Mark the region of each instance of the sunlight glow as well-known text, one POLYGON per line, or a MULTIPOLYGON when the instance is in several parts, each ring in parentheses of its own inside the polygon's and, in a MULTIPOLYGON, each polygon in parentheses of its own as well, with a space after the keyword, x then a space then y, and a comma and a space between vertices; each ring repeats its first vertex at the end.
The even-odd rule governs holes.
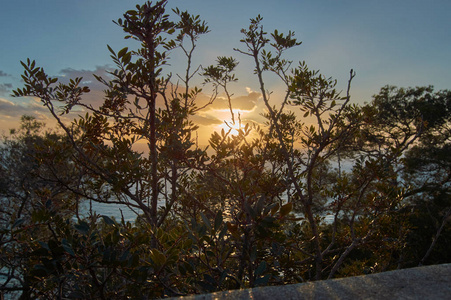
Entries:
POLYGON ((219 119, 223 120, 223 123, 216 126, 215 130, 219 132, 223 130, 230 135, 232 135, 236 136, 239 134, 239 130, 244 128, 245 124, 241 121, 244 113, 245 115, 248 111, 238 109, 234 109, 233 112, 233 118, 231 115, 230 110, 228 110, 218 111, 219 119))
POLYGON ((239 134, 239 129, 244 127, 241 123, 241 127, 237 119, 234 124, 230 119, 230 121, 226 121, 226 119, 223 124, 217 125, 218 131, 222 131, 223 129, 227 134, 229 131, 229 135, 233 135, 235 136, 239 134))

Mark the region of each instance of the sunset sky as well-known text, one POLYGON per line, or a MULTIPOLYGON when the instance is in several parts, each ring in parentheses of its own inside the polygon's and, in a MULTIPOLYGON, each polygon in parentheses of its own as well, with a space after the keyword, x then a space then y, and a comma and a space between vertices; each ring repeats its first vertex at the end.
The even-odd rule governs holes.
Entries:
MULTIPOLYGON (((249 58, 231 50, 240 47, 240 29, 249 25, 249 19, 259 14, 263 17, 263 24, 268 33, 276 29, 282 32, 293 30, 303 45, 289 51, 289 58, 295 61, 305 61, 313 69, 319 69, 322 74, 338 79, 338 88, 345 90, 350 68, 354 69, 357 75, 353 82, 352 100, 359 103, 367 102, 386 84, 406 87, 415 86, 434 85, 437 90, 451 88, 451 0, 383 0, 373 1, 359 0, 257 1, 175 0, 169 2, 168 8, 176 7, 201 16, 208 23, 211 32, 200 39, 193 64, 206 66, 214 63, 217 56, 234 56, 240 63, 236 72, 239 81, 232 86, 234 108, 241 110, 243 119, 261 121, 259 115, 264 108, 258 89, 257 79, 253 74, 253 66, 249 58)), ((133 46, 129 40, 124 40, 122 30, 111 21, 122 17, 123 13, 144 1, 114 0, 16 0, 2 2, 0 12, 0 134, 16 127, 22 114, 31 114, 51 125, 44 109, 37 100, 10 98, 11 90, 20 87, 22 70, 20 60, 33 59, 51 75, 66 78, 82 76, 93 92, 85 101, 100 102, 103 87, 93 79, 92 73, 102 75, 112 64, 106 44, 117 51, 126 46, 133 46)), ((212 130, 218 130, 222 122, 230 118, 226 103, 222 98, 194 119, 201 127, 199 133, 205 142, 212 130)), ((277 104, 277 96, 283 92, 283 85, 269 77, 266 88, 274 92, 272 99, 277 104)), ((174 72, 181 72, 179 54, 173 53, 174 60, 170 70, 174 72)))

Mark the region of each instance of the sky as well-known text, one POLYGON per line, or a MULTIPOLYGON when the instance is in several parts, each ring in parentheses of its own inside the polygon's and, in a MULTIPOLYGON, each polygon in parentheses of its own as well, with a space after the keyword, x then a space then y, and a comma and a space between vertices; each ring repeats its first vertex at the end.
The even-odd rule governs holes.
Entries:
MULTIPOLYGON (((451 1, 447 0, 296 0, 267 1, 263 0, 228 1, 206 0, 169 0, 168 9, 175 7, 200 15, 209 25, 211 32, 200 39, 192 64, 205 66, 213 64, 217 56, 233 56, 240 62, 235 73, 239 80, 231 86, 234 107, 240 110, 243 119, 260 121, 264 106, 259 93, 258 80, 253 74, 252 61, 232 49, 243 48, 239 41, 241 37, 240 29, 249 26, 249 19, 261 14, 265 31, 272 32, 275 28, 282 32, 294 31, 302 45, 288 51, 288 58, 296 62, 304 60, 311 69, 319 70, 324 76, 338 79, 338 89, 345 90, 351 68, 357 73, 352 83, 351 98, 353 102, 362 103, 371 101, 371 96, 378 93, 381 87, 388 84, 401 87, 434 85, 436 90, 451 88, 451 1)), ((124 39, 123 31, 111 21, 121 17, 124 12, 144 2, 136 0, 17 0, 11 1, 1 0, 0 16, 0 134, 18 126, 21 114, 30 114, 52 126, 52 121, 38 99, 10 97, 11 91, 22 86, 20 75, 24 72, 19 62, 28 58, 36 60, 38 66, 42 66, 49 75, 59 77, 63 81, 71 77, 81 76, 93 92, 84 99, 90 103, 101 103, 103 86, 94 80, 92 74, 106 75, 105 71, 113 66, 107 48, 107 44, 117 51, 127 46, 133 47, 133 42, 124 39)), ((224 120, 230 120, 225 99, 219 98, 217 103, 203 111, 193 120, 200 125, 199 133, 204 142, 212 131, 220 129, 224 120)), ((274 92, 271 99, 277 104, 277 95, 283 95, 283 85, 272 77, 267 77, 266 89, 274 92)), ((175 53, 171 71, 177 72, 181 61, 177 60, 179 54, 175 53)), ((205 101, 208 96, 207 91, 198 101, 205 101)), ((196 77, 200 87, 201 78, 196 77)))

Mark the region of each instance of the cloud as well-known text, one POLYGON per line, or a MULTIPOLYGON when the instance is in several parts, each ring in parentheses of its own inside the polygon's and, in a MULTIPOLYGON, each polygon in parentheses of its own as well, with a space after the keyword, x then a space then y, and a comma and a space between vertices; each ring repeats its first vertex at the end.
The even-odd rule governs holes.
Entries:
POLYGON ((63 78, 67 78, 67 82, 69 78, 82 77, 83 77, 83 82, 89 83, 96 86, 103 87, 103 85, 94 78, 93 74, 96 74, 98 76, 104 77, 104 78, 109 76, 108 72, 112 69, 107 65, 103 66, 98 66, 93 70, 85 70, 83 69, 79 70, 71 68, 66 68, 59 71, 63 78))
POLYGON ((197 114, 198 115, 190 116, 190 120, 194 122, 195 124, 203 126, 218 125, 223 123, 223 121, 222 121, 217 118, 210 116, 204 116, 197 114))
POLYGON ((94 107, 98 107, 103 103, 104 97, 104 90, 107 88, 92 75, 95 74, 107 80, 111 77, 107 72, 112 69, 107 65, 103 66, 98 66, 93 70, 85 70, 83 69, 79 70, 71 68, 62 69, 59 73, 62 75, 58 77, 60 82, 64 83, 68 83, 70 79, 73 79, 77 77, 83 77, 81 84, 83 86, 87 86, 90 88, 90 92, 83 95, 82 100, 83 104, 91 105, 94 107))
MULTIPOLYGON (((245 110, 249 111, 253 110, 257 106, 257 102, 261 96, 261 94, 257 92, 253 91, 249 88, 245 88, 249 94, 236 97, 232 96, 231 101, 232 108, 235 110, 245 110)), ((218 96, 215 100, 211 105, 207 106, 205 110, 222 110, 229 109, 229 102, 227 98, 223 96, 218 96)), ((198 96, 196 103, 198 107, 202 107, 204 105, 209 102, 210 98, 206 94, 202 94, 198 96)))
POLYGON ((34 116, 39 119, 47 119, 46 115, 48 111, 46 108, 41 105, 39 99, 31 98, 23 98, 21 103, 14 103, 6 99, 0 98, 0 111, 2 117, 13 118, 19 118, 25 114, 34 116))
POLYGON ((5 95, 11 93, 13 86, 11 83, 0 83, 0 95, 5 95))
POLYGON ((258 99, 261 97, 261 94, 257 92, 251 91, 250 91, 248 95, 244 96, 240 96, 236 98, 232 98, 232 107, 236 107, 237 109, 246 110, 252 110, 256 107, 258 99))
MULTIPOLYGON (((112 69, 107 65, 104 66, 98 66, 93 70, 67 68, 60 71, 59 81, 63 83, 68 83, 71 78, 82 77, 82 85, 89 87, 91 91, 83 96, 82 103, 98 107, 104 103, 104 91, 107 87, 95 79, 94 74, 108 80, 111 77, 108 72, 112 69)), ((227 98, 220 96, 210 105, 209 105, 195 115, 189 118, 194 123, 204 128, 209 128, 212 126, 220 125, 230 118, 229 105, 227 98)), ((261 96, 260 92, 253 91, 249 88, 246 88, 245 95, 236 96, 231 99, 233 110, 247 111, 242 116, 244 121, 251 112, 258 108, 259 100, 261 96)), ((196 107, 202 107, 209 103, 211 99, 209 95, 205 92, 200 92, 196 98, 196 107)), ((184 93, 185 90, 183 86, 174 87, 174 91, 170 86, 167 92, 168 99, 170 99, 179 93, 184 93)), ((162 97, 158 97, 157 104, 158 107, 163 107, 164 105, 162 97)))
MULTIPOLYGON (((112 76, 107 72, 113 70, 107 65, 103 66, 97 66, 95 70, 75 69, 71 68, 61 69, 59 79, 63 83, 68 83, 70 78, 83 77, 82 85, 90 88, 91 92, 83 95, 82 103, 90 105, 94 107, 99 107, 104 101, 104 90, 107 88, 103 84, 97 81, 93 75, 94 74, 108 80, 112 76)), ((231 101, 233 109, 246 110, 251 111, 257 106, 257 102, 261 95, 260 93, 253 91, 249 88, 246 88, 247 94, 236 97, 232 97, 231 101)), ((229 109, 228 99, 223 96, 218 96, 214 102, 206 107, 203 111, 229 109)), ((209 103, 211 99, 207 93, 202 92, 196 96, 196 107, 202 107, 209 103)), ((178 86, 176 91, 168 90, 168 96, 170 92, 180 93, 185 92, 184 87, 178 86)), ((163 107, 163 103, 161 97, 157 101, 157 106, 163 107)))
POLYGON ((0 70, 0 77, 5 77, 10 76, 10 75, 0 70))

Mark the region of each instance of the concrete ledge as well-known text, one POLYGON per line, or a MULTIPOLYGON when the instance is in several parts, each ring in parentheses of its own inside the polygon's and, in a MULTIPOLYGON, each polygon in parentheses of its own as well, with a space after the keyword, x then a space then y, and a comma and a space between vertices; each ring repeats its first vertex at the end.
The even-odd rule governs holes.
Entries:
POLYGON ((294 299, 451 299, 451 264, 427 266, 415 268, 392 271, 369 275, 305 283, 282 286, 274 286, 240 290, 234 290, 201 295, 181 297, 177 299, 190 300, 208 300, 212 299, 219 300, 233 299, 234 300, 257 299, 281 299, 285 300, 294 299))

